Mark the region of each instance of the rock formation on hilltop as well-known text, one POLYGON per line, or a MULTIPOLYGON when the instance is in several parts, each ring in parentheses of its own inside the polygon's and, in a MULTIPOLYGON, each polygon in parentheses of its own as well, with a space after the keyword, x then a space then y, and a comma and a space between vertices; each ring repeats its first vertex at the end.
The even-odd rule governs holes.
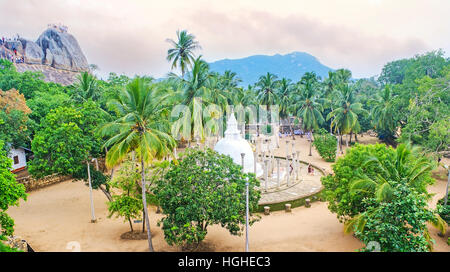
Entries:
POLYGON ((0 48, 0 57, 14 60, 19 71, 24 71, 28 70, 37 71, 42 71, 48 81, 52 81, 66 85, 73 83, 75 75, 82 71, 89 71, 89 64, 78 43, 74 36, 67 32, 67 27, 54 25, 50 25, 39 37, 36 42, 22 38, 18 38, 5 40, 4 44, 0 48))

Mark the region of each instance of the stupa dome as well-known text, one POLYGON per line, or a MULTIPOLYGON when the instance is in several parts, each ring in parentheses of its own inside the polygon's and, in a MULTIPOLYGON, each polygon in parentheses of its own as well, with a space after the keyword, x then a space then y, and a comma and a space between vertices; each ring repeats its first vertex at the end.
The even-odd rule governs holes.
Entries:
MULTIPOLYGON (((233 111, 227 121, 227 128, 225 132, 225 137, 218 141, 214 148, 214 150, 221 154, 228 155, 232 158, 234 163, 242 165, 242 160, 241 153, 245 153, 244 160, 244 172, 254 172, 254 156, 253 151, 249 143, 241 136, 236 119, 233 111)), ((261 176, 263 173, 261 166, 257 163, 256 176, 261 176)))

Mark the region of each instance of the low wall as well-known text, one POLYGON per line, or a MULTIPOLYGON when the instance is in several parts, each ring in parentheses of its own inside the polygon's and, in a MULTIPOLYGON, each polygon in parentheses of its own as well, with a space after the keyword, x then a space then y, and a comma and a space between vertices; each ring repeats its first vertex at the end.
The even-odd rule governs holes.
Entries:
POLYGON ((57 183, 72 179, 72 177, 70 176, 62 176, 55 174, 40 178, 42 179, 36 179, 30 176, 25 177, 17 179, 17 182, 24 185, 26 189, 27 192, 41 188, 57 183))

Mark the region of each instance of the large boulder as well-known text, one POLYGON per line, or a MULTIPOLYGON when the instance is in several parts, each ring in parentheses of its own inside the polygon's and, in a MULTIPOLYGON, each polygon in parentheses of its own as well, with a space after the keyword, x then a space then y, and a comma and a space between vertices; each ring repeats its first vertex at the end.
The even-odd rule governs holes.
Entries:
POLYGON ((43 59, 44 55, 42 48, 34 42, 29 40, 24 39, 20 39, 21 43, 24 48, 25 63, 36 64, 41 64, 43 59))
POLYGON ((55 28, 47 28, 40 36, 36 42, 42 49, 44 53, 43 62, 50 65, 55 68, 60 69, 65 69, 75 71, 85 71, 89 69, 89 65, 76 39, 70 34, 66 32, 63 32, 55 28), (47 56, 49 52, 52 56, 47 56), (52 63, 48 63, 51 59, 52 63))

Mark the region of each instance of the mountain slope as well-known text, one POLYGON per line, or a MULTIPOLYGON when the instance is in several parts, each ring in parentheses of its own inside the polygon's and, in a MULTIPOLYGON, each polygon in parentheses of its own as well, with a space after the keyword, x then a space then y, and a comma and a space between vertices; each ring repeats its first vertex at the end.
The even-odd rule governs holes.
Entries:
POLYGON ((269 72, 274 74, 281 78, 285 77, 294 81, 298 81, 304 73, 313 71, 323 78, 327 76, 328 71, 334 70, 322 64, 313 56, 307 53, 301 52, 295 52, 284 55, 277 54, 272 56, 264 55, 256 55, 238 59, 225 59, 209 63, 211 71, 222 73, 226 70, 230 70, 237 73, 238 77, 242 79, 241 86, 256 83, 260 76, 269 72))

